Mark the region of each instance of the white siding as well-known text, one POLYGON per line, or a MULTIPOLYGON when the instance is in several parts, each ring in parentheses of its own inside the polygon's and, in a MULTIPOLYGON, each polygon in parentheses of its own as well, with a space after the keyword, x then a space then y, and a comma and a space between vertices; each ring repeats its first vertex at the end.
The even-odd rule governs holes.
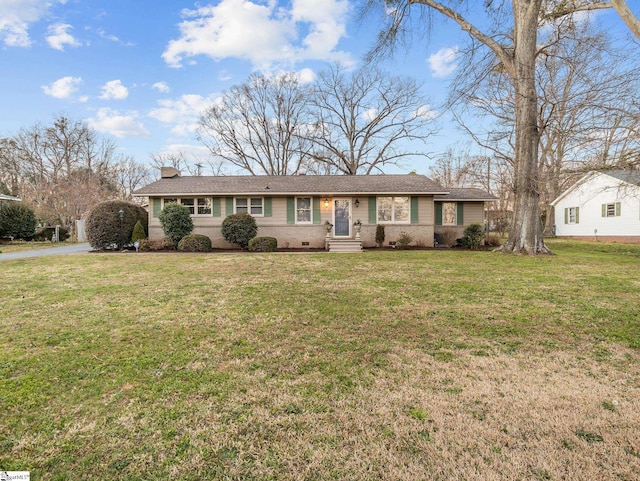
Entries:
POLYGON ((597 231, 597 236, 640 236, 640 187, 630 185, 605 174, 596 174, 559 199, 555 205, 556 235, 561 236, 595 236, 597 231), (621 215, 613 217, 602 217, 602 204, 621 203, 621 215), (579 207, 579 222, 575 224, 565 224, 565 209, 579 207))

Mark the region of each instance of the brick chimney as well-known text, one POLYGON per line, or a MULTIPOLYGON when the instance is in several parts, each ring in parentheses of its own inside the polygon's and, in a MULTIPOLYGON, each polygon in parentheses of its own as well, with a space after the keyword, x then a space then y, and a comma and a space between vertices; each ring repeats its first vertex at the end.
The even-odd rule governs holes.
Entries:
POLYGON ((181 172, 179 171, 173 167, 161 167, 161 178, 170 178, 181 177, 181 172))

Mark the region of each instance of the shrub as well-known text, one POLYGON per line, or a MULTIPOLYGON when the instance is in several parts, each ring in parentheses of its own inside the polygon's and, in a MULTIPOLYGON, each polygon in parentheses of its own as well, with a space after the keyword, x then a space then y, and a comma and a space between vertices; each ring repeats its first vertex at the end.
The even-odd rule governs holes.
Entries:
POLYGON ((222 225, 222 235, 229 243, 238 245, 243 249, 247 248, 250 240, 256 236, 258 228, 255 219, 249 214, 244 213, 242 214, 232 214, 225 218, 222 225))
POLYGON ((277 250, 277 239, 272 237, 254 237, 249 241, 248 246, 248 251, 259 252, 273 252, 277 250))
POLYGON ((0 202, 0 237, 10 237, 17 239, 32 240, 35 234, 37 222, 35 214, 33 210, 20 202, 0 202))
POLYGON ((484 238, 484 232, 482 227, 479 223, 475 223, 470 225, 465 228, 463 233, 462 242, 463 246, 467 247, 474 250, 478 249, 481 245, 484 238))
POLYGON ((404 249, 408 247, 409 245, 413 240, 413 238, 407 233, 403 231, 402 231, 396 243, 397 247, 400 249, 404 249))
POLYGON ((377 225, 376 230, 375 237, 375 241, 378 246, 378 247, 382 247, 384 243, 385 237, 385 226, 383 225, 377 225))
POLYGON ((489 233, 485 238, 485 245, 492 247, 499 247, 501 244, 501 238, 500 234, 496 233, 489 233))
POLYGON ((137 241, 141 241, 145 239, 146 235, 145 230, 141 222, 138 220, 135 225, 132 234, 131 238, 131 242, 134 243, 137 241))
POLYGON ((209 237, 199 234, 188 234, 182 238, 179 242, 177 247, 178 251, 187 252, 210 252, 212 249, 211 241, 209 237))
POLYGON ((452 247, 456 245, 457 241, 457 230, 454 228, 445 228, 440 234, 442 241, 442 243, 448 247, 452 247))
POLYGON ((175 246, 171 240, 164 238, 166 239, 156 240, 144 239, 140 241, 139 250, 144 251, 154 251, 171 250, 175 250, 175 246))
POLYGON ((194 227, 192 219, 188 207, 175 203, 170 203, 163 208, 159 215, 159 220, 166 237, 168 238, 177 246, 181 239, 192 232, 194 227))
POLYGON ((96 205, 90 212, 87 218, 86 227, 87 238, 92 248, 97 250, 114 249, 129 244, 135 224, 140 221, 145 231, 148 227, 148 214, 142 207, 136 204, 124 201, 107 201, 96 205), (120 218, 120 211, 124 212, 120 218))
MULTIPOLYGON (((55 227, 44 227, 37 230, 33 240, 40 241, 51 241, 55 234, 55 227)), ((67 229, 61 226, 60 225, 58 232, 59 238, 58 240, 62 242, 70 237, 70 235, 67 229)))

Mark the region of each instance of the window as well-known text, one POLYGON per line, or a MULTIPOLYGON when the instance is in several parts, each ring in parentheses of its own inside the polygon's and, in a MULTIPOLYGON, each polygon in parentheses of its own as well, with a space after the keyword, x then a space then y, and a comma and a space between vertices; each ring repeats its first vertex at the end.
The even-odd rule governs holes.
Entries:
POLYGON ((312 223, 312 201, 311 197, 297 197, 296 200, 296 223, 312 223))
POLYGON ((181 200, 181 204, 187 207, 189 210, 190 215, 194 215, 195 211, 194 209, 195 205, 194 202, 194 198, 182 198, 181 200))
POLYGON ((602 217, 616 217, 621 215, 621 203, 619 202, 614 203, 602 204, 602 217))
POLYGON ((578 208, 576 207, 571 207, 569 208, 568 209, 568 224, 577 224, 578 222, 578 208))
POLYGON ((606 217, 615 217, 615 204, 607 204, 606 209, 606 217))
POLYGON ((212 198, 163 198, 163 208, 167 206, 170 203, 179 203, 183 205, 189 209, 190 215, 212 215, 212 198))
POLYGON ((197 201, 197 214, 200 215, 211 215, 212 213, 212 202, 211 198, 198 198, 197 201))
POLYGON ((257 198, 236 198, 235 201, 236 205, 235 212, 238 213, 249 213, 255 216, 263 216, 263 198, 259 197, 257 198))
POLYGON ((167 206, 170 203, 177 203, 178 201, 178 199, 176 198, 164 198, 163 201, 163 208, 167 206))
POLYGON ((457 225, 457 203, 453 202, 444 202, 442 205, 442 225, 457 225))
POLYGON ((408 223, 410 219, 410 197, 379 197, 377 200, 378 222, 391 223, 408 223))

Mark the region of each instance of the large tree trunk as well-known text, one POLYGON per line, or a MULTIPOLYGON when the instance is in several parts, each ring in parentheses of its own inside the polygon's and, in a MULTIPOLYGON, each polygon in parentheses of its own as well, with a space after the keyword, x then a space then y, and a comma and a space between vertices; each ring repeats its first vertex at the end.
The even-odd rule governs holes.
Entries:
POLYGON ((521 253, 525 251, 531 255, 551 252, 544 246, 539 211, 539 189, 538 156, 539 134, 537 120, 537 96, 535 78, 536 45, 539 13, 542 0, 513 0, 513 10, 515 25, 515 45, 513 70, 515 93, 516 146, 515 148, 514 179, 515 205, 508 239, 500 250, 504 252, 521 253))

